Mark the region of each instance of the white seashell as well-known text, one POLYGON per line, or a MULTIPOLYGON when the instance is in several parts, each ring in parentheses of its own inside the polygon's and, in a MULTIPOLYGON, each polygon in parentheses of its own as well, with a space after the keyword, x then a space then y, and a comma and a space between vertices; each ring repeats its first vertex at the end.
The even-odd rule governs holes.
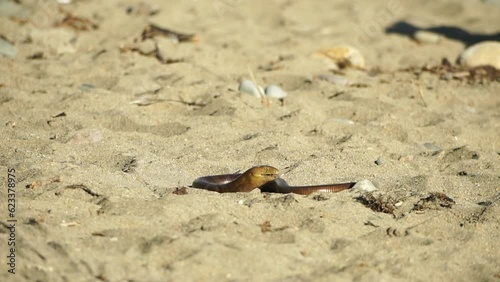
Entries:
POLYGON ((459 59, 459 63, 463 66, 470 67, 475 67, 485 65, 489 65, 494 67, 500 70, 500 42, 488 41, 483 41, 485 42, 478 43, 466 49, 461 55, 459 59))
POLYGON ((254 96, 258 98, 261 98, 261 92, 263 95, 264 91, 263 88, 260 86, 257 87, 253 82, 253 81, 245 79, 242 79, 239 86, 238 90, 243 93, 249 94, 254 96), (259 91, 260 89, 260 93, 259 91))
POLYGON ((421 31, 417 31, 413 36, 413 37, 417 42, 421 43, 436 44, 441 40, 441 36, 438 34, 431 32, 423 30, 419 30, 421 31))
POLYGON ((278 99, 282 99, 286 98, 287 94, 282 88, 276 85, 270 85, 265 88, 265 92, 266 96, 278 99))
POLYGON ((313 57, 327 58, 334 62, 339 68, 349 67, 350 66, 355 68, 364 69, 366 66, 365 61, 360 51, 353 47, 347 46, 339 46, 331 48, 325 49, 312 53, 313 57))

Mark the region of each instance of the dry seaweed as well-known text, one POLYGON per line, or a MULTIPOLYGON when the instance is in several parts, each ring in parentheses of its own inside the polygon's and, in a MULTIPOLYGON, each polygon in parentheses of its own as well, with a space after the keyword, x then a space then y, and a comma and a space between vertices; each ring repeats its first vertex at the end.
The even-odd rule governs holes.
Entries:
POLYGON ((367 207, 371 209, 376 212, 380 212, 384 213, 393 214, 394 216, 394 211, 397 209, 396 204, 401 201, 392 196, 378 193, 376 194, 372 193, 368 193, 357 198, 357 200, 367 207))
POLYGON ((440 65, 435 66, 431 67, 426 66, 421 68, 419 71, 425 72, 429 72, 440 76, 441 79, 446 80, 453 80, 466 81, 472 84, 476 83, 493 82, 500 82, 500 71, 493 67, 488 65, 470 68, 458 65, 454 65, 445 58, 443 58, 440 65))
POLYGON ((64 26, 65 26, 78 30, 82 31, 95 30, 99 28, 98 24, 95 23, 88 19, 83 17, 75 16, 73 14, 69 13, 66 12, 66 16, 64 18, 60 23, 56 24, 57 27, 64 26))
POLYGON ((413 209, 414 211, 433 210, 439 210, 443 208, 451 208, 455 203, 455 201, 451 198, 445 194, 440 192, 432 192, 427 195, 427 196, 422 198, 415 204, 413 209))
POLYGON ((188 189, 184 186, 180 187, 177 187, 172 193, 176 195, 184 195, 188 194, 187 190, 188 189))

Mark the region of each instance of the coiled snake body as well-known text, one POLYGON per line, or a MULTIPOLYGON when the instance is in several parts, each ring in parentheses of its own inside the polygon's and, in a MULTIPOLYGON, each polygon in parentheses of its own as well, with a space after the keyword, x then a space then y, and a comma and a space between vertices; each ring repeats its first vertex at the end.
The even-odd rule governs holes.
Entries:
POLYGON ((198 178, 193 182, 192 187, 202 189, 219 192, 219 193, 236 192, 248 192, 258 187, 262 192, 285 193, 293 193, 307 195, 317 191, 326 192, 337 192, 351 188, 355 185, 355 182, 336 184, 328 184, 309 186, 290 186, 286 181, 279 177, 279 170, 270 166, 258 166, 253 167, 241 174, 230 174, 207 176, 198 178))

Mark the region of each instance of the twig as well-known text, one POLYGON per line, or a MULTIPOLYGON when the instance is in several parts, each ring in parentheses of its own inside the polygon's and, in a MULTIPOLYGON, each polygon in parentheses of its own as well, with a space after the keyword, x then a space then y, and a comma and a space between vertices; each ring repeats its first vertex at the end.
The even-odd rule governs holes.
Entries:
POLYGON ((423 97, 423 92, 420 86, 419 87, 419 92, 418 90, 419 96, 420 97, 422 104, 423 102, 424 107, 427 107, 427 105, 423 97))
POLYGON ((266 106, 268 106, 270 105, 270 101, 267 98, 265 94, 262 90, 257 83, 254 75, 252 71, 251 72, 251 68, 247 65, 247 68, 250 76, 254 84, 257 89, 257 90, 261 97, 261 103, 266 106))

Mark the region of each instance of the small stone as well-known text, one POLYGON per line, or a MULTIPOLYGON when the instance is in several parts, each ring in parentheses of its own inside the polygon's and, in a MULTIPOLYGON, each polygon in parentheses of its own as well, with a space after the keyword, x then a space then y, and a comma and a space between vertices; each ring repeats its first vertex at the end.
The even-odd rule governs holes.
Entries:
POLYGON ((359 197, 357 196, 362 195, 373 192, 378 190, 373 184, 371 181, 364 179, 366 180, 362 180, 356 183, 352 189, 350 189, 350 191, 353 195, 355 197, 359 197))
POLYGON ((17 55, 17 48, 13 45, 0 37, 0 55, 4 55, 8 57, 13 58, 17 55))
POLYGON ((240 84, 238 90, 243 93, 249 94, 258 98, 261 98, 261 92, 263 95, 264 91, 261 86, 257 86, 259 87, 259 90, 257 87, 253 82, 253 81, 246 79, 242 79, 240 82, 240 84), (260 92, 259 91, 260 88, 260 92))
POLYGON ((286 98, 287 94, 282 88, 276 85, 271 85, 265 88, 265 94, 266 96, 278 99, 282 99, 286 98))
POLYGON ((383 165, 385 162, 383 158, 381 157, 379 157, 375 162, 375 164, 379 165, 383 165))
POLYGON ((154 53, 157 49, 156 44, 153 40, 149 39, 146 40, 138 43, 137 44, 136 48, 141 54, 146 55, 148 55, 154 53))
POLYGON ((499 70, 500 70, 500 42, 488 41, 484 41, 471 46, 462 53, 459 58, 459 62, 462 66, 469 67, 476 67, 480 66, 489 65, 499 70))
POLYGON ((91 90, 96 88, 96 86, 90 83, 84 83, 79 86, 81 87, 79 87, 82 92, 87 92, 91 91, 91 90))
POLYGON ((425 150, 436 154, 442 151, 442 149, 438 146, 432 143, 425 143, 422 145, 425 150))
POLYGON ((312 54, 313 57, 322 58, 326 58, 334 62, 340 70, 341 69, 347 67, 352 67, 362 69, 366 68, 365 60, 360 51, 353 47, 349 46, 336 46, 336 47, 325 49, 320 50, 312 54))
POLYGON ((165 63, 182 62, 191 56, 192 56, 193 46, 195 45, 181 45, 169 39, 169 38, 157 36, 154 40, 156 47, 156 52, 157 58, 160 62, 165 63))
POLYGON ((438 34, 431 32, 423 30, 419 30, 421 31, 417 31, 413 36, 413 37, 416 41, 420 43, 435 44, 439 43, 440 39, 441 41, 441 36, 438 34))

